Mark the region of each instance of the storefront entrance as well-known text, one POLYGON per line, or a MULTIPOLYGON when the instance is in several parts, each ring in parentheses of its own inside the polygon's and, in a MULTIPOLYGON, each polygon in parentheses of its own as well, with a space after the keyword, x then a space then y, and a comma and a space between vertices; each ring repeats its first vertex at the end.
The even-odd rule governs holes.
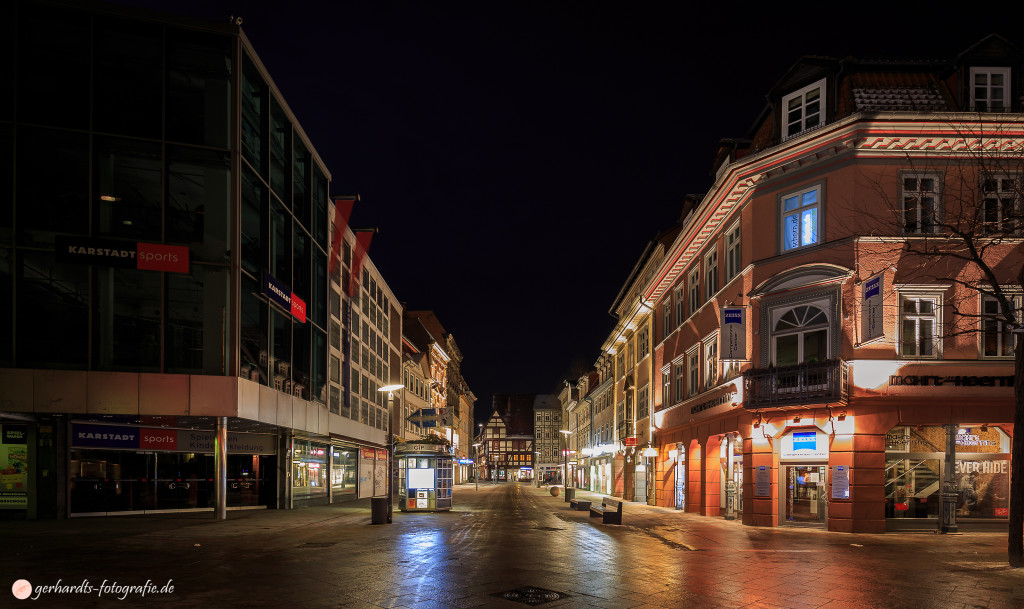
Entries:
POLYGON ((784 464, 783 469, 783 479, 785 483, 786 491, 783 509, 783 524, 797 525, 825 526, 827 514, 827 490, 826 465, 798 464, 784 464))

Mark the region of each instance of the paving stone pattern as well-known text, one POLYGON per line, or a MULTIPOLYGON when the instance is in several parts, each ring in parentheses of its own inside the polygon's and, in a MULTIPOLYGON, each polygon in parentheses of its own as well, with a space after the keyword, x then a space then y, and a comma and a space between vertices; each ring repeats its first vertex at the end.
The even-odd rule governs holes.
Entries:
MULTIPOLYGON (((540 487, 515 483, 456 486, 451 513, 394 513, 393 525, 371 525, 369 500, 293 510, 229 511, 227 521, 214 521, 210 513, 43 521, 0 521, 0 607, 185 607, 405 608, 597 608, 618 609, 693 608, 882 609, 1018 609, 1024 607, 1024 570, 1009 569, 1005 557, 1005 533, 970 533, 950 536, 931 533, 845 534, 803 529, 746 527, 739 523, 626 502, 621 525, 605 525, 540 487), (43 594, 37 601, 15 599, 10 588, 19 578, 40 585, 80 586, 87 580, 94 590, 43 594), (174 593, 98 592, 101 583, 141 586, 149 581, 158 588, 172 580, 174 593)), ((577 490, 577 498, 599 502, 602 496, 577 490)))

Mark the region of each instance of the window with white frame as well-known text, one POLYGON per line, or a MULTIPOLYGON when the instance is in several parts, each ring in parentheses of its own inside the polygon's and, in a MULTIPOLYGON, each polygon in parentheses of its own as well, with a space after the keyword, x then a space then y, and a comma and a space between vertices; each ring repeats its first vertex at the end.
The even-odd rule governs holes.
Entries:
POLYGON ((788 251, 820 243, 820 229, 821 185, 815 186, 784 195, 780 199, 781 229, 782 251, 788 251))
POLYGON ((687 367, 688 379, 687 396, 693 396, 700 392, 699 350, 695 348, 687 354, 687 367))
MULTIPOLYGON (((1006 321, 1005 310, 996 298, 988 295, 983 295, 981 303, 981 344, 983 357, 994 358, 1013 357, 1016 343, 1011 327, 1006 321)), ((1021 305, 1021 295, 1009 295, 1008 300, 1008 305, 1013 308, 1013 319, 1020 319, 1021 305)))
POLYGON ((710 300, 718 290, 718 270, 717 247, 713 246, 711 251, 705 257, 705 298, 710 300))
POLYGON ((714 387, 718 384, 719 374, 718 339, 718 335, 716 334, 704 341, 704 388, 709 389, 714 387))
POLYGON ((681 325, 686 316, 685 313, 685 286, 681 283, 674 291, 675 307, 675 322, 676 326, 681 325))
POLYGON ((912 294, 900 293, 900 356, 906 358, 938 358, 940 349, 939 337, 941 300, 940 294, 912 294))
POLYGON ((783 138, 789 138, 809 129, 816 127, 824 123, 824 118, 826 95, 825 78, 815 83, 788 95, 782 98, 782 107, 783 116, 782 120, 783 138))
POLYGON ((939 174, 911 174, 907 173, 902 175, 902 205, 903 229, 905 234, 928 234, 936 231, 936 222, 941 202, 940 189, 942 180, 939 174))
POLYGON ((638 391, 637 406, 637 420, 649 417, 649 404, 650 392, 649 385, 645 385, 638 391))
POLYGON ((681 401, 684 395, 686 374, 684 361, 681 360, 673 363, 674 375, 674 391, 673 393, 674 401, 681 401))
POLYGON ((701 304, 700 299, 699 268, 695 268, 689 276, 688 282, 689 300, 689 314, 691 315, 695 314, 701 304))
POLYGON ((740 273, 740 256, 741 252, 740 235, 740 223, 736 222, 728 231, 725 238, 725 262, 726 266, 725 273, 725 280, 727 282, 740 273))
POLYGON ((662 381, 662 408, 666 407, 672 403, 671 396, 671 366, 667 366, 661 369, 662 381))
POLYGON ((986 234, 1016 234, 1019 228, 1020 200, 1018 193, 1018 176, 1003 175, 1001 176, 987 176, 982 181, 982 196, 981 233, 986 234))
POLYGON ((771 360, 776 366, 783 367, 806 363, 815 363, 824 361, 829 358, 829 344, 831 321, 827 312, 828 305, 826 300, 817 300, 785 308, 781 307, 772 311, 771 360))
POLYGON ((971 107, 977 112, 993 112, 1008 111, 1010 107, 1010 68, 978 67, 971 67, 970 72, 970 89, 971 107))

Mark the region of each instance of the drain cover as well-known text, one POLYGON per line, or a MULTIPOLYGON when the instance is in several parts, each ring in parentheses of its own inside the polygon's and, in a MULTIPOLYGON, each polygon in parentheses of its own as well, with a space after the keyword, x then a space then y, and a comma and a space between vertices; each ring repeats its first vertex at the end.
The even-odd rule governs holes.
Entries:
POLYGON ((568 598, 568 594, 531 586, 525 586, 505 592, 491 594, 493 596, 528 605, 538 605, 564 598, 568 598))

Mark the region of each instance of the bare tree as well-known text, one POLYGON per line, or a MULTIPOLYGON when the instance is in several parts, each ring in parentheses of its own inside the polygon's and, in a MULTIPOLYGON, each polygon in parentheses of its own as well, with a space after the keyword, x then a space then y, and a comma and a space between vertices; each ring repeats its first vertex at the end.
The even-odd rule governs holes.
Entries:
MULTIPOLYGON (((948 125, 925 145, 905 153, 907 164, 899 174, 899 196, 893 196, 892 180, 883 183, 873 177, 871 186, 888 205, 891 216, 881 217, 864 209, 854 217, 856 234, 876 236, 878 259, 899 267, 902 275, 926 283, 944 283, 958 287, 944 304, 952 314, 940 333, 946 337, 982 333, 984 356, 1014 356, 1014 405, 1008 545, 1009 564, 1014 567, 1024 566, 1024 351, 1022 347, 1021 300, 1024 287, 1024 125, 1019 114, 986 114, 948 125)), ((873 274, 883 268, 861 269, 873 274)))

